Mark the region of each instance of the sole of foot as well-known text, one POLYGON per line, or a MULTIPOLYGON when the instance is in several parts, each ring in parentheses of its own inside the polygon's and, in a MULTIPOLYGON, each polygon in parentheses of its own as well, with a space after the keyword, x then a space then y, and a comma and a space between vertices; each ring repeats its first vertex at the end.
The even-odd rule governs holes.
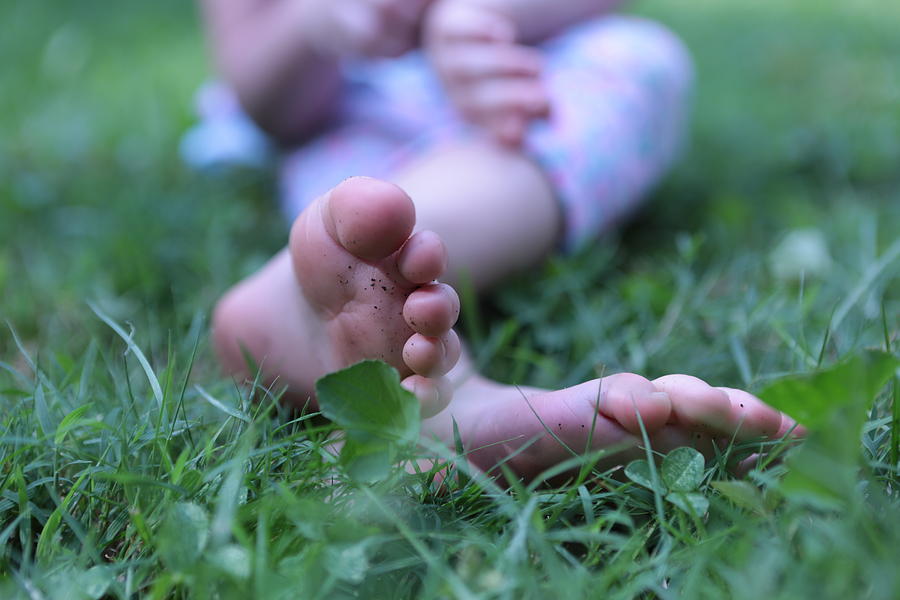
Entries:
POLYGON ((300 405, 314 398, 314 382, 320 376, 364 359, 380 359, 399 369, 403 386, 413 392, 421 403, 423 416, 435 415, 448 404, 452 390, 444 376, 460 357, 460 342, 452 328, 459 314, 459 301, 454 289, 436 281, 446 269, 447 255, 439 236, 426 230, 413 233, 416 211, 411 200, 399 187, 374 179, 358 177, 346 180, 308 206, 293 223, 288 248, 270 261, 261 271, 236 286, 217 304, 213 325, 215 346, 223 363, 230 373, 253 377, 255 368, 244 357, 250 355, 268 383, 287 385, 287 396, 300 405))

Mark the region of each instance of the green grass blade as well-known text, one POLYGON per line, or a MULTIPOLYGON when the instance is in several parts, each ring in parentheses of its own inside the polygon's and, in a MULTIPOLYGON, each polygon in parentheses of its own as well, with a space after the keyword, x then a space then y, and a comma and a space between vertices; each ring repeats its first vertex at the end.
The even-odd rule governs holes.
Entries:
POLYGON ((162 409, 164 400, 162 389, 158 379, 149 362, 141 350, 134 341, 132 334, 128 334, 96 305, 89 302, 88 304, 92 311, 105 323, 125 342, 128 349, 136 358, 141 366, 147 378, 159 408, 162 409))

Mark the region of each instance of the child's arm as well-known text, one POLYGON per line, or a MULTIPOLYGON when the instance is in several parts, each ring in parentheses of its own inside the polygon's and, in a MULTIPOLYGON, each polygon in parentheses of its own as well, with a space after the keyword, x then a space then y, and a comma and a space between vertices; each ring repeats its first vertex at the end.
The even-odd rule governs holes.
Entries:
POLYGON ((287 140, 303 136, 324 116, 338 90, 339 76, 337 59, 319 54, 304 31, 305 13, 311 3, 303 2, 252 0, 201 0, 212 52, 220 74, 234 89, 244 109, 263 129, 278 139, 287 140))
POLYGON ((414 45, 421 13, 429 0, 201 0, 214 56, 221 74, 235 90, 245 110, 265 130, 281 141, 294 141, 307 135, 319 125, 333 107, 340 87, 339 62, 344 55, 388 56, 400 54, 414 45))

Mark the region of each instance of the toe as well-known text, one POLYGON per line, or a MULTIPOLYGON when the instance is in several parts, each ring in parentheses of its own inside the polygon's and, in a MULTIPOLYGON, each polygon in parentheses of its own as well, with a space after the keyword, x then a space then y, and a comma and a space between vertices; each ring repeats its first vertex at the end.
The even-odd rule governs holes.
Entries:
POLYGON ((792 418, 786 414, 782 414, 782 420, 776 436, 780 438, 786 436, 797 438, 803 438, 807 436, 808 432, 807 428, 799 424, 792 418))
POLYGON ((360 177, 354 177, 339 184, 326 196, 322 209, 325 226, 331 237, 353 255, 366 260, 375 260, 387 257, 398 250, 410 236, 415 222, 415 208, 409 196, 396 185, 375 179, 360 177))
POLYGON ((659 392, 650 381, 638 375, 629 373, 622 373, 609 376, 600 380, 601 392, 600 412, 616 421, 627 431, 635 435, 641 435, 641 425, 647 432, 652 432, 663 426, 670 417, 671 405, 667 394, 659 392))
POLYGON ((401 275, 407 280, 415 284, 425 284, 441 277, 447 266, 447 254, 446 249, 441 239, 436 233, 429 231, 422 231, 415 234, 408 239, 401 250, 398 260, 398 268, 401 275))
POLYGON ((420 412, 423 419, 433 417, 447 407, 452 397, 452 387, 448 379, 444 377, 428 378, 418 375, 413 375, 404 379, 401 383, 403 387, 414 394, 420 403, 420 412))
POLYGON ((780 412, 770 407, 754 396, 745 391, 731 388, 719 387, 718 389, 724 392, 729 396, 732 414, 731 420, 738 425, 737 439, 741 440, 762 437, 776 437, 781 427, 783 418, 780 412))
POLYGON ((438 337, 444 335, 455 323, 459 315, 460 308, 459 299, 455 291, 449 285, 438 283, 424 285, 410 294, 403 307, 403 316, 407 324, 416 332, 429 337, 438 337))
POLYGON ((411 336, 404 345, 403 358, 406 365, 415 373, 429 377, 447 374, 459 360, 461 352, 461 347, 458 335, 451 330, 440 337, 428 337, 418 333, 411 336))
POLYGON ((714 388, 702 380, 688 375, 667 375, 653 381, 656 388, 667 393, 672 401, 672 422, 687 429, 719 435, 732 435, 737 428, 738 422, 734 417, 730 398, 724 391, 714 388))

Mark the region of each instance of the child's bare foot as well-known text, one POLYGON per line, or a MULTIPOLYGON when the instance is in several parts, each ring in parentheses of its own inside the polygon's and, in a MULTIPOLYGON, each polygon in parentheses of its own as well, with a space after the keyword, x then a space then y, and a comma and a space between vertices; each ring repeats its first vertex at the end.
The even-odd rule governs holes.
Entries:
POLYGON ((713 444, 721 446, 733 438, 738 441, 759 438, 777 439, 789 432, 797 437, 805 431, 791 419, 744 391, 710 386, 702 380, 686 375, 669 375, 650 381, 638 375, 622 373, 556 391, 549 391, 505 386, 474 376, 458 388, 448 409, 424 423, 425 436, 437 437, 452 448, 454 419, 471 463, 488 472, 502 461, 518 475, 530 480, 547 469, 573 457, 573 453, 609 449, 614 451, 597 463, 604 468, 644 456, 641 421, 654 451, 665 452, 680 446, 692 446, 709 455, 714 451, 713 444))
MULTIPOLYGON (((657 451, 688 444, 709 448, 718 438, 780 437, 795 423, 743 391, 712 387, 693 377, 673 374, 651 382, 637 375, 620 374, 557 391, 525 390, 492 382, 471 373, 460 359, 460 342, 451 328, 460 312, 458 298, 451 287, 433 282, 446 268, 446 250, 436 234, 424 231, 412 234, 416 215, 410 198, 394 185, 363 177, 347 180, 309 206, 294 222, 288 248, 270 261, 263 269, 231 290, 217 305, 214 321, 215 344, 227 370, 250 377, 241 347, 256 361, 267 381, 288 387, 288 398, 301 405, 313 397, 315 380, 320 376, 366 358, 379 358, 396 367, 422 403, 423 435, 438 438, 452 447, 454 419, 473 464, 486 470, 515 454, 506 464, 527 479, 585 449, 624 448, 634 454, 641 442, 638 413, 657 451), (450 387, 444 375, 448 373, 457 386, 450 404, 450 387)), ((629 452, 617 454, 609 460, 626 461, 629 452)))
POLYGON ((217 306, 214 322, 215 345, 227 369, 248 375, 242 347, 252 356, 268 379, 287 385, 290 397, 300 404, 311 398, 316 378, 366 358, 381 359, 400 370, 404 386, 413 391, 422 403, 423 416, 434 415, 448 403, 451 390, 443 376, 456 364, 460 354, 459 340, 451 329, 459 314, 459 302, 454 289, 434 281, 446 269, 446 250, 435 233, 424 231, 413 234, 415 209, 407 194, 392 184, 366 178, 355 178, 345 181, 310 205, 297 219, 292 228, 288 249, 271 260, 262 270, 230 291, 217 306))

